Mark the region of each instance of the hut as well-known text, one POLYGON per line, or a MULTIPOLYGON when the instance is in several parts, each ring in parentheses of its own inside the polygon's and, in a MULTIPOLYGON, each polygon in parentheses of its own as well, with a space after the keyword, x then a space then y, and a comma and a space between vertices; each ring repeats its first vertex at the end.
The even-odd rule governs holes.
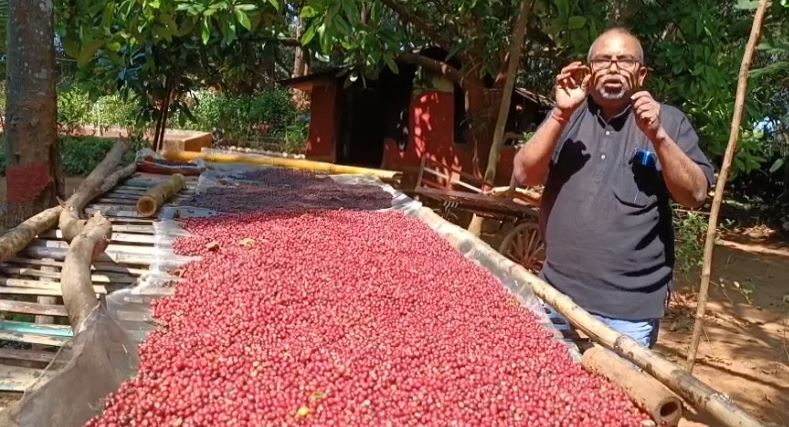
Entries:
MULTIPOLYGON (((452 174, 481 178, 484 173, 491 141, 473 143, 468 131, 469 123, 465 107, 467 97, 474 94, 467 93, 458 85, 441 76, 428 73, 414 65, 398 62, 397 74, 385 68, 375 80, 360 78, 351 81, 346 68, 335 68, 281 81, 283 85, 307 92, 310 98, 311 117, 306 152, 307 159, 336 163, 401 171, 407 180, 417 175, 423 156, 428 156, 431 163, 452 174)), ((505 185, 509 182, 518 136, 535 128, 544 118, 551 105, 551 100, 517 87, 511 95, 513 100, 505 133, 508 137, 499 159, 496 185, 505 185)), ((438 59, 446 58, 446 54, 436 49, 424 49, 421 54, 438 59)))

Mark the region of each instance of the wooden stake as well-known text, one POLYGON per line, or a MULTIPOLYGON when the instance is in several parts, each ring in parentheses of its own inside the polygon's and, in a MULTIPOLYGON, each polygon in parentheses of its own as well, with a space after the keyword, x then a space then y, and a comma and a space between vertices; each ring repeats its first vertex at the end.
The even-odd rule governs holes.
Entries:
POLYGON ((176 173, 150 190, 137 201, 136 207, 138 214, 144 217, 151 217, 155 215, 164 202, 180 191, 185 186, 185 179, 182 174, 176 173))
POLYGON ((61 275, 61 286, 63 299, 72 329, 76 335, 81 329, 83 322, 98 303, 91 278, 92 274, 91 268, 93 261, 103 253, 109 244, 111 236, 111 223, 99 213, 87 220, 84 228, 72 241, 66 254, 61 275))
POLYGON ((125 141, 118 141, 101 162, 88 176, 80 185, 75 193, 67 200, 61 213, 58 224, 63 233, 64 239, 69 243, 84 228, 86 220, 80 219, 80 214, 84 208, 92 199, 98 195, 105 180, 113 171, 121 161, 123 156, 129 150, 129 144, 125 141))
POLYGON ((712 261, 717 230, 718 218, 723 197, 724 190, 738 141, 747 86, 747 80, 756 44, 760 38, 764 17, 769 4, 768 0, 760 0, 758 7, 755 14, 748 42, 746 46, 738 76, 738 82, 729 138, 722 165, 718 178, 710 213, 705 243, 700 286, 698 298, 696 315, 692 337, 686 361, 686 368, 688 372, 692 372, 695 362, 702 330, 711 273, 712 261))

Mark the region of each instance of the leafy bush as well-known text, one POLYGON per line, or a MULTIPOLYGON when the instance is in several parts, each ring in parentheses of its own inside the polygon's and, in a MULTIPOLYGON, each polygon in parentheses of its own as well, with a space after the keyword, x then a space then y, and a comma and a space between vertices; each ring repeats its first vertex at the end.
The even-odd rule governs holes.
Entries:
POLYGON ((59 127, 67 132, 73 131, 82 125, 86 124, 86 120, 89 116, 92 105, 88 92, 76 86, 72 86, 60 91, 57 96, 58 122, 59 127))
MULTIPOLYGON (((697 211, 687 211, 682 209, 674 208, 674 215, 675 249, 675 270, 680 279, 691 279, 691 274, 695 274, 702 265, 704 250, 704 246, 708 225, 709 217, 697 211)), ((725 219, 719 222, 716 239, 724 232, 731 228, 731 222, 725 219)))
MULTIPOLYGON (((110 150, 115 143, 115 140, 95 137, 62 137, 59 143, 60 155, 64 174, 68 176, 83 176, 88 174, 97 166, 110 150)), ((132 142, 132 147, 124 158, 123 163, 127 164, 133 161, 137 150, 142 149, 145 143, 142 141, 136 140, 132 142)), ((0 142, 0 175, 5 175, 7 162, 6 162, 4 142, 5 142, 4 136, 0 142)))
POLYGON ((225 139, 232 141, 255 139, 262 137, 282 137, 288 134, 290 126, 294 124, 296 112, 288 90, 273 90, 254 95, 244 95, 222 94, 205 91, 197 92, 194 97, 194 104, 191 110, 191 118, 181 112, 171 119, 170 123, 177 123, 183 128, 207 131, 217 128, 223 131, 225 139))

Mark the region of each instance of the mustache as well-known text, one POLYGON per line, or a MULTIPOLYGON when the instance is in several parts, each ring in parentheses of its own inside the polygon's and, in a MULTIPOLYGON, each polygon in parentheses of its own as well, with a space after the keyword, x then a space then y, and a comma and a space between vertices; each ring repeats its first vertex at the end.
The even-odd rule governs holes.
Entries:
POLYGON ((599 83, 603 83, 611 81, 615 81, 626 85, 630 88, 636 87, 636 78, 634 74, 623 70, 621 70, 617 73, 611 73, 607 70, 600 70, 592 73, 591 85, 595 86, 599 83))

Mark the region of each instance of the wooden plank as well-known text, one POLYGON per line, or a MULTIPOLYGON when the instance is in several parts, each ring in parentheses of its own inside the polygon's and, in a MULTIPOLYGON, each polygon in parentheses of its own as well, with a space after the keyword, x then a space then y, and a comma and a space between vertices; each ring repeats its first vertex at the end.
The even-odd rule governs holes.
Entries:
MULTIPOLYGON (((102 272, 110 272, 123 273, 132 276, 138 276, 149 273, 149 270, 145 269, 132 268, 114 264, 95 262, 93 265, 93 271, 102 272)), ((53 266, 62 268, 64 262, 58 261, 13 257, 5 261, 8 263, 28 265, 53 266)))
POLYGON ((23 392, 34 385, 42 376, 50 377, 53 374, 47 373, 41 369, 27 368, 21 367, 0 365, 0 391, 4 391, 23 392))
POLYGON ((46 324, 47 325, 24 322, 3 320, 0 323, 0 332, 30 334, 43 335, 68 339, 73 336, 72 328, 68 325, 46 324))
MULTIPOLYGON (((112 242, 121 243, 133 243, 154 245, 154 238, 152 234, 134 234, 117 232, 113 232, 111 239, 112 242)), ((59 230, 49 230, 46 232, 39 235, 39 238, 54 239, 62 239, 62 232, 59 230)), ((113 226, 113 230, 117 227, 113 226)))
MULTIPOLYGON (((0 271, 10 275, 16 275, 55 279, 59 280, 61 276, 60 272, 52 272, 44 271, 32 268, 6 267, 0 267, 0 271)), ((137 278, 121 274, 91 274, 91 280, 95 283, 135 283, 137 278)))
POLYGON ((38 334, 23 333, 0 331, 0 341, 8 341, 25 343, 61 347, 68 341, 68 338, 38 334))
MULTIPOLYGON (((0 286, 0 295, 25 295, 48 296, 62 296, 62 293, 58 285, 58 288, 48 288, 24 287, 4 286, 0 286)), ((52 283, 50 282, 44 282, 47 283, 52 283)))
MULTIPOLYGON (((31 280, 11 278, 0 278, 0 293, 7 288, 25 288, 47 290, 54 290, 58 292, 57 295, 61 295, 61 288, 59 282, 44 282, 36 280, 31 280)), ((107 294, 107 286, 103 285, 93 285, 94 291, 98 294, 107 294)))
POLYGON ((27 314, 57 316, 68 316, 65 307, 61 305, 33 303, 29 302, 5 300, 0 299, 0 312, 7 312, 27 314))
POLYGON ((50 363, 55 357, 56 353, 52 352, 31 350, 23 350, 8 348, 0 348, 0 359, 10 359, 34 362, 50 363))
POLYGON ((101 204, 112 204, 122 206, 135 206, 137 202, 137 198, 122 199, 118 198, 101 198, 94 201, 92 203, 101 204))
MULTIPOLYGON (((133 265, 138 266, 148 266, 154 262, 155 258, 151 255, 120 253, 119 252, 109 253, 106 252, 98 256, 98 262, 133 265)), ((65 259, 66 249, 62 248, 55 248, 38 245, 29 245, 21 254, 33 257, 52 258, 59 260, 65 259)))
POLYGON ((121 232, 125 233, 146 234, 151 235, 155 234, 155 230, 152 224, 147 225, 131 224, 123 224, 113 223, 112 227, 113 231, 121 232))
MULTIPOLYGON (((105 251, 108 254, 113 252, 130 254, 147 254, 151 257, 153 257, 154 248, 150 247, 145 247, 130 245, 110 243, 105 251)), ((63 241, 51 240, 37 240, 28 245, 28 248, 39 247, 68 250, 68 243, 63 241)))
POLYGON ((149 225, 153 225, 153 223, 157 221, 156 219, 146 218, 132 217, 119 215, 108 217, 111 222, 116 223, 145 224, 149 225))

